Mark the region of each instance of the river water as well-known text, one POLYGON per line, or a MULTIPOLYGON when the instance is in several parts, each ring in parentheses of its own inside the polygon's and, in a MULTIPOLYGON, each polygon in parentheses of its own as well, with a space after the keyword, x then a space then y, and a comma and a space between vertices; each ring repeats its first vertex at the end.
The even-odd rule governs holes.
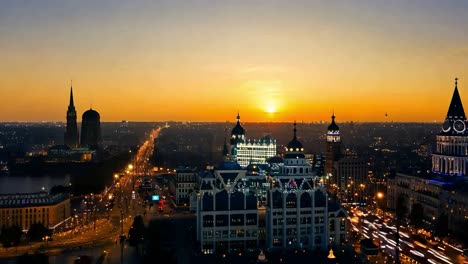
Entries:
POLYGON ((65 174, 62 176, 55 175, 51 176, 46 174, 41 176, 19 175, 0 175, 0 194, 27 193, 43 191, 50 191, 50 188, 56 185, 62 185, 66 186, 70 184, 71 178, 70 174, 65 174))

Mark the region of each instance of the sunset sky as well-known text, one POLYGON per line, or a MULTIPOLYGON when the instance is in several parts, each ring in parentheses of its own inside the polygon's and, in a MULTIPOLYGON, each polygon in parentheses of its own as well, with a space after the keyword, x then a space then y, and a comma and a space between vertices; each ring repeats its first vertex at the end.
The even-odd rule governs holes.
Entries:
POLYGON ((202 1, 146 1, 112 0, 107 1, 20 0, 0 2, 0 121, 65 121, 71 79, 80 122, 82 113, 91 107, 100 113, 102 121, 166 121, 234 121, 238 110, 244 122, 262 121, 268 122, 329 120, 333 110, 338 122, 353 121, 397 121, 440 122, 444 119, 454 89, 454 78, 458 77, 461 98, 468 108, 468 1, 432 0, 408 1, 387 0, 339 1, 210 0, 202 1))

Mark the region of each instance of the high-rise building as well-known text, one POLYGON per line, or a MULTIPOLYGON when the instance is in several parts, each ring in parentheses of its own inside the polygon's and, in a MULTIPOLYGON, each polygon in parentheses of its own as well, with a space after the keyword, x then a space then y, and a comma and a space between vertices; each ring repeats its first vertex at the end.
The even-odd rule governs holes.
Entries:
POLYGON ((287 146, 286 154, 284 158, 284 164, 280 169, 279 173, 268 178, 271 188, 267 190, 266 223, 266 245, 268 249, 279 248, 292 248, 327 249, 330 244, 340 244, 345 242, 346 226, 346 215, 344 209, 329 199, 325 187, 318 177, 312 173, 313 169, 306 160, 303 147, 296 136, 296 126, 294 122, 294 136, 287 146))
POLYGON ((335 122, 335 115, 331 115, 332 121, 328 128, 326 136, 326 142, 325 165, 325 175, 330 176, 334 174, 334 163, 340 159, 341 155, 341 140, 340 131, 338 126, 335 122))
POLYGON ((464 110, 458 90, 456 77, 455 82, 455 88, 445 120, 442 126, 442 131, 437 135, 436 142, 436 149, 432 157, 432 169, 433 173, 445 176, 457 176, 466 177, 468 170, 468 140, 467 121, 464 110))
POLYGON ((81 141, 80 143, 82 147, 93 149, 99 149, 102 143, 100 123, 100 116, 98 112, 94 110, 90 109, 83 113, 82 117, 81 136, 81 141))
POLYGON ((334 170, 335 172, 332 178, 336 188, 340 192, 340 196, 348 202, 363 202, 367 192, 367 189, 369 189, 368 182, 368 167, 367 162, 363 159, 356 157, 350 156, 342 158, 336 162, 335 161, 334 170))
POLYGON ((245 135, 245 131, 240 122, 240 117, 238 113, 237 118, 237 122, 236 126, 232 129, 230 143, 231 143, 230 152, 231 159, 237 161, 241 167, 245 168, 247 166, 251 163, 254 164, 267 164, 267 159, 276 156, 277 153, 276 148, 276 140, 272 138, 268 135, 257 140, 246 139, 245 135))
POLYGON ((68 108, 67 113, 67 120, 66 131, 64 134, 64 145, 68 146, 70 148, 77 148, 79 144, 79 138, 77 124, 77 116, 74 104, 72 87, 70 87, 70 96, 68 108))

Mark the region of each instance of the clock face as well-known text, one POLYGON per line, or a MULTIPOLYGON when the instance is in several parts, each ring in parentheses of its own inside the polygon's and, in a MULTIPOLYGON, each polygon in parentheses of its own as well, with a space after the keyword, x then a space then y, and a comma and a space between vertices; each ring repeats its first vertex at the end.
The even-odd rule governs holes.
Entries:
POLYGON ((455 131, 459 133, 460 133, 464 132, 466 128, 465 123, 465 122, 461 120, 457 120, 455 121, 453 126, 455 131))
POLYGON ((446 120, 443 124, 442 129, 445 133, 446 132, 450 131, 451 127, 450 121, 446 120))

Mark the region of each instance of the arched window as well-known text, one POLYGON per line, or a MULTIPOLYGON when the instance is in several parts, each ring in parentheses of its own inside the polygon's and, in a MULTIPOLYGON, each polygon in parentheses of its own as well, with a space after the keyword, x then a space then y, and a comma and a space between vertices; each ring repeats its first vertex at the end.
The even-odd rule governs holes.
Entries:
POLYGON ((326 203, 326 198, 322 191, 321 190, 317 190, 315 193, 315 207, 325 207, 326 203))
POLYGON ((272 196, 273 204, 273 208, 282 208, 282 196, 281 192, 277 191, 273 192, 273 198, 272 196))
POLYGON ((204 193, 202 201, 203 209, 203 211, 213 211, 213 196, 208 194, 209 193, 204 193))
POLYGON ((309 193, 308 192, 304 192, 301 196, 301 204, 300 202, 301 208, 310 208, 311 206, 311 197, 309 193))
POLYGON ((228 195, 226 190, 224 190, 216 194, 216 209, 217 211, 224 210, 228 210, 228 195))
POLYGON ((235 192, 231 194, 231 202, 230 206, 231 210, 244 210, 244 194, 241 192, 235 192))
POLYGON ((297 198, 295 194, 294 193, 290 193, 286 198, 286 208, 296 208, 297 200, 297 198))

